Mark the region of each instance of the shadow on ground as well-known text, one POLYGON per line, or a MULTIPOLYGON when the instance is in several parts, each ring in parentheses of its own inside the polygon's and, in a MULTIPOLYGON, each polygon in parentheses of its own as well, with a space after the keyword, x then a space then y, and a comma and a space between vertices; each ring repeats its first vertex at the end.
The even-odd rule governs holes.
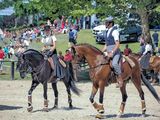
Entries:
MULTIPOLYGON (((55 108, 51 107, 53 108, 48 108, 48 111, 47 112, 50 112, 50 111, 55 110, 68 110, 66 111, 71 110, 83 110, 83 108, 75 107, 71 108, 67 107, 55 108)), ((38 109, 40 110, 36 110, 32 111, 32 113, 39 112, 45 112, 47 111, 42 110, 44 109, 38 109)))
POLYGON ((0 111, 9 110, 14 110, 23 108, 24 107, 16 106, 12 106, 4 105, 0 105, 0 111))
MULTIPOLYGON (((151 117, 155 117, 159 118, 160 116, 148 114, 145 115, 145 117, 142 117, 142 114, 133 113, 130 113, 122 115, 121 119, 122 118, 144 118, 151 117)), ((112 119, 117 118, 117 115, 115 114, 111 114, 109 115, 102 115, 103 117, 103 119, 112 118, 112 119)), ((91 115, 92 117, 96 117, 96 115, 91 115)))

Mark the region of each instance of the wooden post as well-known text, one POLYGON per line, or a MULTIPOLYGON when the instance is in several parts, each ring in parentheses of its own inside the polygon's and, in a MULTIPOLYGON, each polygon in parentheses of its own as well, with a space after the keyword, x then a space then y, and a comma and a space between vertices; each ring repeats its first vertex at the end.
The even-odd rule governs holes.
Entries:
POLYGON ((11 61, 11 80, 14 80, 14 61, 11 61))

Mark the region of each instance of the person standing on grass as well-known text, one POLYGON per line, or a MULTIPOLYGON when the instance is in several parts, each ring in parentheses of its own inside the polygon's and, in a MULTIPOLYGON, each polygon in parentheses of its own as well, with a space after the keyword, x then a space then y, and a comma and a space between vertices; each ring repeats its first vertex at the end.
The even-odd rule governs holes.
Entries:
POLYGON ((1 73, 3 69, 2 66, 3 62, 1 61, 4 59, 5 55, 4 50, 3 52, 1 45, 0 47, 0 71, 1 73))
POLYGON ((153 40, 156 52, 158 52, 158 47, 159 37, 158 39, 159 36, 156 30, 155 31, 152 35, 153 40))
POLYGON ((75 45, 74 37, 74 33, 72 29, 71 28, 68 34, 69 38, 69 47, 73 46, 74 45, 75 45))
POLYGON ((128 47, 128 45, 127 43, 125 47, 126 47, 124 50, 123 54, 126 56, 128 56, 131 52, 132 54, 132 50, 128 47))
POLYGON ((140 54, 142 55, 145 50, 145 39, 144 34, 141 34, 139 41, 140 45, 140 54))

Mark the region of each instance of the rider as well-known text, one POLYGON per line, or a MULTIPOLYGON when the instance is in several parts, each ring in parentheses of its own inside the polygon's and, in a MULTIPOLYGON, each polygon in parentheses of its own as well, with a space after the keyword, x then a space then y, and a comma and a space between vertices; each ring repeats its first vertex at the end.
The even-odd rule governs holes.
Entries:
POLYGON ((52 30, 51 32, 50 25, 49 27, 48 25, 44 27, 44 33, 45 35, 43 39, 42 37, 42 42, 44 45, 42 49, 42 51, 49 49, 48 53, 47 51, 47 56, 52 58, 52 60, 50 61, 52 68, 53 70, 54 68, 54 71, 52 75, 51 79, 55 77, 55 78, 59 78, 60 79, 64 77, 63 67, 62 67, 60 63, 57 55, 56 44, 57 39, 56 38, 54 34, 53 36, 52 30))
POLYGON ((105 52, 106 51, 108 55, 106 55, 110 58, 112 58, 112 65, 114 69, 116 74, 117 74, 117 80, 119 87, 122 87, 123 83, 122 76, 121 77, 122 72, 121 71, 121 67, 119 63, 121 56, 121 52, 119 48, 120 48, 119 33, 116 26, 114 26, 114 21, 112 16, 110 16, 106 18, 105 25, 107 29, 106 28, 105 41, 105 45, 102 51, 103 52, 105 52))
POLYGON ((148 42, 147 43, 146 41, 145 50, 140 58, 139 57, 141 67, 144 71, 145 70, 149 69, 149 61, 153 51, 151 44, 148 42))

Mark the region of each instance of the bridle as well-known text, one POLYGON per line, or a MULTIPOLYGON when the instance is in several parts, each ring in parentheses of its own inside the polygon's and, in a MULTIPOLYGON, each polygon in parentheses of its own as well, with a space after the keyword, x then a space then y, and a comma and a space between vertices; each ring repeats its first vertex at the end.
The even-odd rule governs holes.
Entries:
MULTIPOLYGON (((20 73, 25 72, 25 73, 29 73, 33 72, 33 70, 31 66, 30 67, 30 63, 29 60, 24 60, 23 58, 23 63, 21 63, 17 66, 19 66, 18 69, 20 73), (22 68, 24 69, 21 69, 22 68)), ((22 61, 21 59, 20 61, 22 61)))

